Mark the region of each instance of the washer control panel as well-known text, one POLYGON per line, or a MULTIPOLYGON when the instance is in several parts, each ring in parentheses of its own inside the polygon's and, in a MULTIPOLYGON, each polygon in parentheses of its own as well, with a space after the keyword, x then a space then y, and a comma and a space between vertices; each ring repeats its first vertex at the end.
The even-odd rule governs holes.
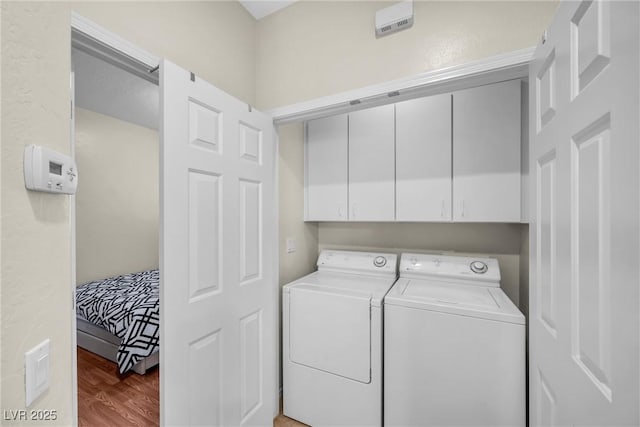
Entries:
POLYGON ((451 280, 460 280, 466 282, 476 282, 486 286, 492 284, 498 286, 501 279, 499 265, 497 260, 492 258, 470 257, 466 256, 456 256, 448 254, 425 254, 405 253, 401 255, 400 272, 401 277, 429 278, 451 280))

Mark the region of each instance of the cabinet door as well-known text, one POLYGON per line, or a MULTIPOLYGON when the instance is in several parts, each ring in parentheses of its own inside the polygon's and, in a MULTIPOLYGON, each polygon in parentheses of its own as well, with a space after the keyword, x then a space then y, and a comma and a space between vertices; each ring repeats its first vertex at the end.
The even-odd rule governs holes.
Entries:
POLYGON ((394 105, 386 105, 349 114, 349 219, 357 221, 392 221, 395 217, 395 187, 394 118, 394 105))
POLYGON ((519 79, 460 91, 453 94, 453 217, 455 221, 496 222, 520 222, 520 195, 521 105, 520 101, 521 85, 519 79))
POLYGON ((325 220, 330 221, 343 221, 348 219, 347 210, 348 184, 348 118, 346 114, 309 121, 307 125, 306 152, 306 219, 313 221, 325 220))
POLYGON ((451 94, 445 94, 407 101, 396 104, 396 219, 400 221, 451 221, 451 157, 452 153, 451 128, 451 94))

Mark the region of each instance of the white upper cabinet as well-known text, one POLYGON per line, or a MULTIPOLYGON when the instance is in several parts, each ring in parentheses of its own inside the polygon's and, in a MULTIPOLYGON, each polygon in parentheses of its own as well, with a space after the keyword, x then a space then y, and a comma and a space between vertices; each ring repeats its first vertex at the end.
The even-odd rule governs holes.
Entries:
POLYGON ((306 219, 312 221, 344 221, 348 219, 348 118, 346 114, 309 121, 306 127, 307 136, 306 142, 306 219))
POLYGON ((451 221, 451 161, 452 151, 451 128, 451 93, 406 101, 396 104, 396 220, 401 221, 451 221))
POLYGON ((359 111, 349 114, 349 205, 349 219, 356 221, 391 221, 395 219, 395 134, 394 105, 386 105, 359 111))
POLYGON ((460 222, 521 222, 521 200, 520 196, 521 184, 521 84, 519 79, 460 91, 453 94, 453 220, 460 222))

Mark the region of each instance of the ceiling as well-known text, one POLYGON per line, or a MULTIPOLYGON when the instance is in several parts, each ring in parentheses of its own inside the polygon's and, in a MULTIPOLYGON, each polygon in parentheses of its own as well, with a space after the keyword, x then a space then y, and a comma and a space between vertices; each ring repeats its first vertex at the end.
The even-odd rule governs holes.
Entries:
POLYGON ((256 20, 258 20, 273 13, 286 7, 296 2, 298 0, 239 0, 240 2, 249 12, 256 20))
POLYGON ((75 79, 75 96, 76 106, 152 129, 159 129, 159 87, 144 79, 77 49, 72 48, 72 60, 75 79))

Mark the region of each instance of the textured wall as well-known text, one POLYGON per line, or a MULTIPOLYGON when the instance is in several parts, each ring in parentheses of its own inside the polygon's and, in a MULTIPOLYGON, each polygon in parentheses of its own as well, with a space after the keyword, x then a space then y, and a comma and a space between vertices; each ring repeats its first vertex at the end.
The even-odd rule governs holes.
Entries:
POLYGON ((236 1, 84 1, 72 4, 72 8, 83 16, 119 35, 138 46, 158 56, 163 57, 191 71, 230 94, 252 105, 255 100, 255 65, 256 61, 255 40, 255 19, 236 1))
MULTIPOLYGON (((309 0, 297 3, 259 21, 257 27, 257 105, 262 108, 273 108, 475 60, 489 56, 534 46, 549 22, 557 6, 557 1, 488 2, 484 1, 415 1, 415 24, 409 29, 377 40, 374 33, 374 17, 376 11, 392 3, 373 1, 353 1, 331 2, 309 0)), ((320 248, 330 247, 442 250, 451 250, 491 254, 501 261, 504 279, 503 284, 514 301, 521 301, 520 260, 521 233, 519 225, 497 226, 481 224, 389 224, 319 223, 318 240, 320 248)), ((280 164, 290 167, 289 181, 303 182, 303 167, 292 167, 302 160, 301 154, 304 139, 303 126, 293 126, 280 135, 280 143, 290 145, 285 151, 281 147, 280 164)), ((280 215, 288 215, 286 228, 302 230, 302 225, 290 223, 303 219, 303 187, 290 185, 288 181, 280 180, 280 215)), ((287 263, 287 255, 281 247, 281 280, 298 277, 313 270, 313 263, 287 263)), ((309 254, 314 248, 314 239, 298 238, 298 250, 309 254)), ((280 240, 283 247, 286 236, 285 228, 281 227, 280 240)))
POLYGON ((156 131, 87 110, 76 108, 76 160, 80 177, 76 199, 76 276, 78 285, 93 280, 155 268, 159 266, 159 194, 159 137, 156 131))
POLYGON ((257 28, 257 105, 262 108, 273 108, 378 83, 463 63, 514 50, 535 46, 557 6, 557 1, 414 1, 415 20, 412 28, 376 40, 374 29, 375 12, 393 3, 376 1, 302 1, 259 21, 257 28))
POLYGON ((1 243, 2 248, 1 331, 2 409, 24 409, 24 353, 46 338, 51 338, 51 389, 31 407, 58 410, 57 425, 70 425, 72 421, 71 275, 69 209, 68 197, 28 192, 24 188, 22 166, 24 146, 35 143, 67 153, 70 149, 70 18, 72 9, 159 57, 166 57, 201 76, 232 95, 253 103, 255 95, 255 22, 238 2, 85 2, 72 4, 63 2, 2 2, 1 59, 2 72, 1 243))
POLYGON ((528 226, 517 224, 449 224, 426 223, 320 223, 319 228, 319 236, 320 248, 334 248, 371 251, 389 251, 395 253, 414 251, 420 252, 451 251, 461 254, 472 254, 497 258, 500 264, 501 276, 501 286, 515 304, 519 305, 522 300, 520 285, 520 273, 521 229, 528 226))
POLYGON ((2 346, 1 353, 2 375, 2 410, 17 410, 25 407, 24 353, 45 339, 50 338, 51 388, 32 407, 59 411, 57 422, 62 425, 71 425, 72 380, 71 375, 71 317, 72 313, 69 208, 69 197, 25 191, 23 176, 23 147, 34 143, 67 153, 70 147, 70 107, 69 98, 70 46, 69 11, 53 3, 20 3, 2 2, 2 188, 2 260, 1 264, 2 284, 2 346))
POLYGON ((278 127, 279 141, 279 205, 280 255, 279 278, 281 286, 309 272, 314 270, 318 253, 318 223, 304 223, 304 152, 302 140, 303 124, 290 124, 278 127), (286 238, 294 238, 298 247, 294 253, 286 253, 286 238))

